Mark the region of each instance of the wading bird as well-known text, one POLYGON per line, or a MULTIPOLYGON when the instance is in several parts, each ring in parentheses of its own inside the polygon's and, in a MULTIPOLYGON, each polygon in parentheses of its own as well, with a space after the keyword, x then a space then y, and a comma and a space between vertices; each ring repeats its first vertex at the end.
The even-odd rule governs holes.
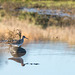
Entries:
POLYGON ((22 43, 23 45, 24 39, 24 38, 29 39, 27 38, 24 36, 23 35, 22 39, 16 41, 10 44, 11 46, 16 47, 21 47, 22 43))

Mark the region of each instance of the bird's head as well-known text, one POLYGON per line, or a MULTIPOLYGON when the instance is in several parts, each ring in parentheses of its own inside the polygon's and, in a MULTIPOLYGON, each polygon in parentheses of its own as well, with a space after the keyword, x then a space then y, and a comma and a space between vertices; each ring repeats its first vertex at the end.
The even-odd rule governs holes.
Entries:
POLYGON ((23 36, 23 38, 29 39, 27 37, 23 36))

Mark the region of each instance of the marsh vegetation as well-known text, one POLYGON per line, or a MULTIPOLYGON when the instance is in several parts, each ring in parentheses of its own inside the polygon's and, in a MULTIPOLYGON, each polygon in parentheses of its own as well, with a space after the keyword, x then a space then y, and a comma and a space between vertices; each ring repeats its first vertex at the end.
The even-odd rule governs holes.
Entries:
MULTIPOLYGON (((17 35, 18 31, 17 30, 21 31, 22 35, 24 35, 28 37, 29 39, 29 41, 32 41, 37 40, 35 41, 41 40, 46 41, 50 40, 59 41, 63 41, 67 42, 72 43, 74 44, 75 42, 74 37, 75 39, 75 20, 74 22, 75 18, 75 2, 69 1, 40 1, 42 0, 38 1, 28 1, 24 2, 24 0, 22 1, 18 1, 14 0, 14 1, 12 0, 11 2, 7 1, 8 2, 2 2, 1 0, 1 6, 2 8, 0 10, 0 37, 1 35, 0 40, 6 40, 6 39, 8 40, 19 39, 19 35, 17 35), (42 10, 51 10, 53 11, 50 13, 55 13, 54 11, 56 10, 56 13, 57 13, 62 12, 67 14, 71 16, 72 17, 66 16, 59 16, 59 13, 58 15, 43 14, 47 11, 42 12, 44 13, 42 14, 38 14, 37 12, 29 12, 22 10, 25 8, 29 8, 29 9, 33 8, 39 11, 42 10)), ((28 42, 27 39, 26 41, 28 42)))

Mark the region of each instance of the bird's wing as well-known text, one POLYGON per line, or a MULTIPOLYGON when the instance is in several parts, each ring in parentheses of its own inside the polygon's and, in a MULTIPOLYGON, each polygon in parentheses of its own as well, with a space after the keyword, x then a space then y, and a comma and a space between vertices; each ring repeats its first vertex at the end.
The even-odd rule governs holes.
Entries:
POLYGON ((17 41, 16 40, 16 44, 21 44, 22 43, 22 39, 21 39, 17 41))

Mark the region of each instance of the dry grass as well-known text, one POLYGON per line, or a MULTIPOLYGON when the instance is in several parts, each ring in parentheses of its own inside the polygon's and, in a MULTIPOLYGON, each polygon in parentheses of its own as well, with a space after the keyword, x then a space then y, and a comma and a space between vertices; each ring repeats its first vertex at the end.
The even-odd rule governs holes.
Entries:
POLYGON ((3 19, 0 23, 0 40, 9 39, 10 38, 11 39, 15 38, 13 39, 18 39, 20 38, 16 35, 17 31, 16 32, 17 29, 21 30, 22 34, 23 35, 24 35, 29 38, 29 40, 25 40, 25 42, 32 41, 36 40, 34 41, 42 40, 46 41, 50 40, 59 41, 57 40, 62 41, 72 43, 74 44, 75 42, 75 38, 74 40, 75 36, 75 31, 74 27, 70 26, 71 27, 59 27, 51 26, 53 27, 48 27, 45 29, 40 28, 42 27, 38 27, 32 23, 32 24, 28 22, 30 21, 26 20, 20 20, 16 18, 12 17, 11 18, 7 17, 3 19))
MULTIPOLYGON (((11 36, 13 39, 15 35, 16 36, 17 31, 14 31, 18 29, 21 30, 22 34, 22 37, 24 35, 29 38, 29 41, 33 40, 37 40, 40 39, 40 35, 43 33, 41 33, 42 31, 43 30, 37 27, 33 25, 35 24, 30 24, 28 20, 24 21, 26 20, 21 20, 23 21, 16 19, 18 18, 15 18, 11 17, 11 19, 9 18, 6 19, 5 17, 0 23, 0 33, 3 33, 3 36, 5 36, 7 40, 10 36, 11 36), (39 31, 40 31, 40 32, 39 33, 39 31)), ((16 38, 16 37, 15 36, 15 38, 16 38)), ((19 39, 19 38, 18 37, 18 39, 19 39)))
POLYGON ((47 28, 47 31, 51 32, 49 34, 49 36, 51 40, 55 40, 67 42, 73 44, 75 43, 75 39, 74 41, 75 35, 75 31, 74 27, 61 27, 63 28, 59 27, 49 27, 51 28, 47 28))

